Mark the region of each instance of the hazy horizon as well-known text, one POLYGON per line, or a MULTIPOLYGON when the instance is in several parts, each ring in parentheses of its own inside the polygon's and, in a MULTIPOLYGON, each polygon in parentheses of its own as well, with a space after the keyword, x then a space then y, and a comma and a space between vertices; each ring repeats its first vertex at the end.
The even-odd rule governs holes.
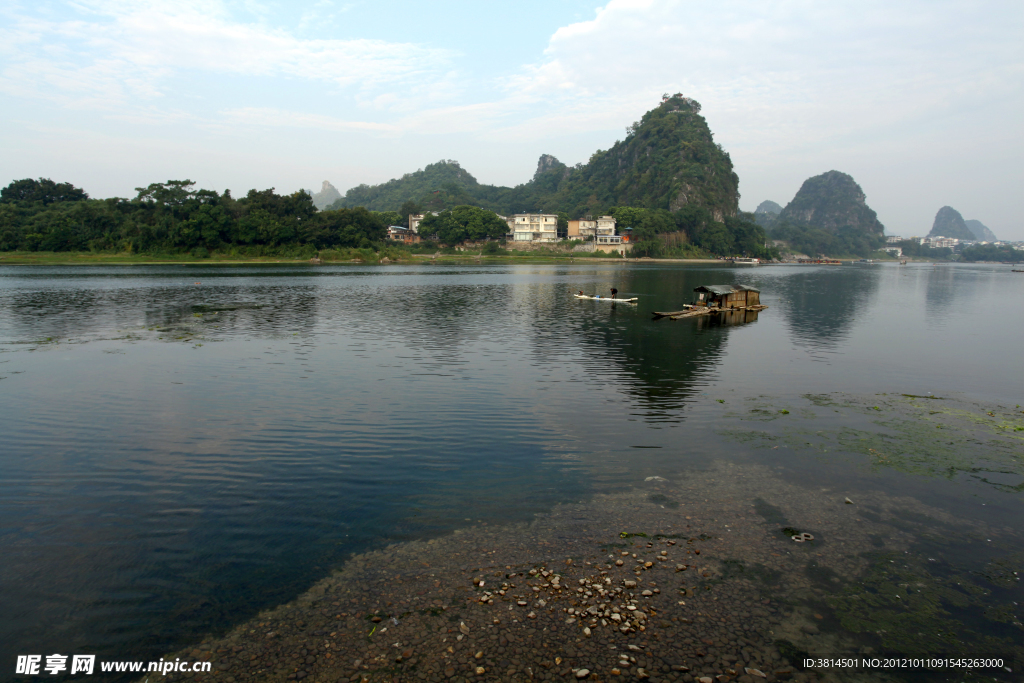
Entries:
POLYGON ((519 3, 514 7, 459 3, 272 2, 84 0, 77 2, 11 3, 0 31, 0 99, 6 112, 0 182, 37 176, 74 183, 95 197, 134 196, 136 186, 186 177, 211 190, 318 189, 325 178, 343 193, 353 185, 382 183, 442 159, 455 159, 482 183, 512 186, 529 180, 542 153, 575 165, 624 137, 625 127, 658 104, 662 93, 682 92, 699 101, 717 141, 730 153, 740 179, 741 209, 751 211, 765 199, 786 205, 806 178, 834 169, 848 173, 861 185, 889 234, 926 235, 939 208, 948 205, 988 226, 1001 239, 1024 240, 1024 228, 1012 204, 1024 175, 1017 162, 1024 148, 1021 77, 1023 7, 1008 3, 909 2, 896 6, 883 2, 830 4, 722 2, 710 7, 670 0, 612 0, 602 7, 574 0, 519 3))

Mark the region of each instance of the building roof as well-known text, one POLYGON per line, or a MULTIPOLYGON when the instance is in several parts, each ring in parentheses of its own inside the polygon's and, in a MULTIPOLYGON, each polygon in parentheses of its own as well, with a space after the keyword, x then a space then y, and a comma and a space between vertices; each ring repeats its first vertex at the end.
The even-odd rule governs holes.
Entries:
POLYGON ((702 285, 695 288, 694 291, 707 291, 717 295, 726 295, 740 291, 747 291, 760 292, 760 289, 745 285, 702 285))
POLYGON ((695 288, 694 291, 700 291, 702 290, 710 292, 717 295, 726 295, 735 291, 733 286, 729 285, 702 285, 695 288))

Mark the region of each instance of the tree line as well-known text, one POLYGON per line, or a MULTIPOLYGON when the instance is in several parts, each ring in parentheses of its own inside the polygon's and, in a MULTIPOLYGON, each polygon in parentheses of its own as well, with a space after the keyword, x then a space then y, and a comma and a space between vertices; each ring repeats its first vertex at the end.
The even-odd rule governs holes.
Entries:
MULTIPOLYGON (((388 225, 406 225, 408 214, 421 213, 425 207, 407 200, 398 211, 371 211, 363 207, 332 208, 318 212, 306 190, 281 196, 272 189, 251 191, 237 199, 229 193, 196 188, 191 180, 172 180, 137 188, 135 198, 92 199, 81 188, 43 178, 18 180, 0 190, 0 251, 111 252, 205 256, 215 251, 244 255, 295 254, 342 248, 379 249, 386 244, 388 225)), ((715 222, 707 209, 690 205, 676 211, 621 206, 607 210, 617 220, 620 234, 630 230, 636 256, 770 256, 763 229, 743 215, 715 222)), ((494 211, 462 204, 425 217, 418 230, 423 237, 443 245, 503 240, 510 229, 494 211)), ((558 213, 558 225, 563 234, 570 215, 558 213)))
POLYGON ((207 255, 211 251, 232 249, 254 255, 303 247, 325 249, 342 247, 368 248, 386 239, 386 228, 397 213, 372 212, 360 207, 318 212, 306 191, 281 196, 272 189, 251 191, 244 197, 236 199, 229 192, 197 189, 191 180, 173 180, 136 189, 136 198, 91 199, 86 192, 67 183, 56 183, 48 179, 26 179, 13 182, 0 191, 0 251, 113 251, 134 253, 207 255))

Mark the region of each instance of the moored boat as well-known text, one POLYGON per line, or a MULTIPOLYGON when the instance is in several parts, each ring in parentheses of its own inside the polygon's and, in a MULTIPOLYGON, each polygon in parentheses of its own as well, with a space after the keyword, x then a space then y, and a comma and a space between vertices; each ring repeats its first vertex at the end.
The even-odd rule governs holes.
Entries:
POLYGON ((594 296, 575 294, 573 296, 578 299, 590 299, 623 303, 638 303, 638 297, 626 298, 616 298, 598 295, 594 296))

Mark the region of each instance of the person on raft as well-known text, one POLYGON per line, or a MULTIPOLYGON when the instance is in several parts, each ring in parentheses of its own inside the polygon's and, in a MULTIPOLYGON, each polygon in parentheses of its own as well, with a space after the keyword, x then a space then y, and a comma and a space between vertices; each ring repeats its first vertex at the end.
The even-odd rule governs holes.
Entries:
POLYGON ((611 288, 611 298, 616 298, 618 291, 615 287, 611 288))

